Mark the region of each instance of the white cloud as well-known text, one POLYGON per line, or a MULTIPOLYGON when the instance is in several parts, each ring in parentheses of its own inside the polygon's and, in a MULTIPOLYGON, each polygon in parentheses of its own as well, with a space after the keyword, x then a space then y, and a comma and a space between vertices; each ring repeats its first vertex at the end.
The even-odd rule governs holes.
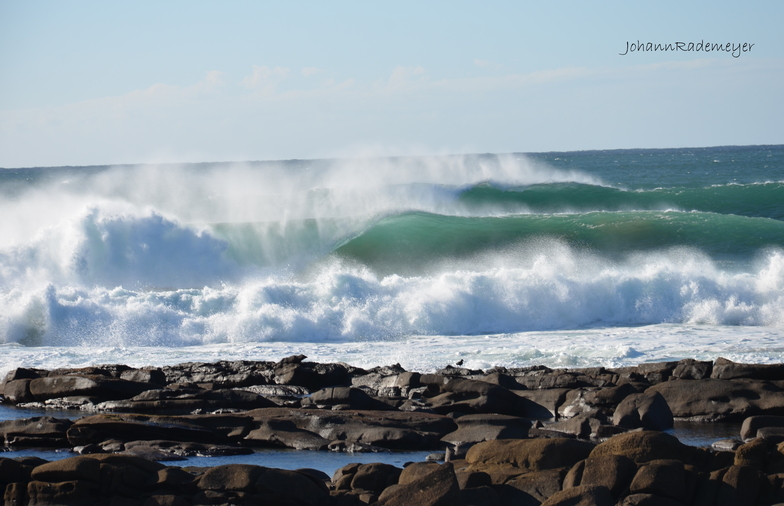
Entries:
POLYGON ((315 67, 307 67, 301 69, 301 73, 305 78, 318 73, 322 70, 315 67))
POLYGON ((272 68, 265 66, 254 65, 252 74, 244 78, 240 83, 247 89, 259 89, 270 92, 274 91, 275 86, 286 78, 290 72, 290 68, 276 67, 272 68))

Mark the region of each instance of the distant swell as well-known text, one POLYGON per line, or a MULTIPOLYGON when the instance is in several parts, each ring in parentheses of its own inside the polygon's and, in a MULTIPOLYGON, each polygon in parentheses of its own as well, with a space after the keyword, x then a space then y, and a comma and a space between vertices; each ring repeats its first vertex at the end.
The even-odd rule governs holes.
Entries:
POLYGON ((784 193, 784 182, 773 182, 749 184, 727 184, 694 188, 678 187, 631 191, 613 187, 567 182, 559 183, 539 184, 513 189, 501 189, 488 184, 474 186, 460 193, 460 201, 473 210, 540 213, 552 213, 606 211, 657 210, 675 209, 685 211, 698 211, 754 217, 763 217, 784 220, 784 203, 781 198, 784 193))

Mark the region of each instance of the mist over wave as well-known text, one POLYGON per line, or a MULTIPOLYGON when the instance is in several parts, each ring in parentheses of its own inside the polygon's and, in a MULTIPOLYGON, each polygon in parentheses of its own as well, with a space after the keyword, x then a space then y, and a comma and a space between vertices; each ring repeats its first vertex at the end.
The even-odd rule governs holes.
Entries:
POLYGON ((647 188, 607 181, 608 174, 560 168, 518 154, 265 163, 5 170, 0 179, 0 342, 36 346, 185 346, 217 343, 374 341, 423 336, 455 336, 669 323, 784 327, 784 185, 764 174, 760 182, 683 184, 647 188))

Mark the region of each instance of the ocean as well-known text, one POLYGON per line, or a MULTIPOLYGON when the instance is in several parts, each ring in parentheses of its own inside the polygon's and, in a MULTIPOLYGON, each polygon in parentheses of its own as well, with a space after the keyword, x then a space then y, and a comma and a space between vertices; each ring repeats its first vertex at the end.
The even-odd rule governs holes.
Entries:
POLYGON ((762 363, 784 362, 784 146, 731 146, 707 148, 645 149, 550 153, 461 155, 264 162, 0 169, 0 375, 18 366, 50 368, 116 363, 140 366, 227 359, 274 360, 300 353, 315 361, 342 361, 361 368, 398 363, 409 370, 430 371, 461 360, 468 368, 515 367, 541 364, 553 367, 621 366, 691 357, 762 363))

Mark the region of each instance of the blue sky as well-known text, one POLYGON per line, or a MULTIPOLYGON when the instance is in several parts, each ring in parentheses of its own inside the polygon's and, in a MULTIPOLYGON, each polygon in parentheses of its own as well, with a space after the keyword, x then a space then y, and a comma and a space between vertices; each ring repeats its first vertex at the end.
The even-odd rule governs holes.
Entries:
POLYGON ((0 167, 248 160, 440 153, 505 152, 784 143, 784 2, 635 2, 506 2, 240 2, 117 2, 41 1, 19 2, 0 0, 0 167), (638 52, 622 55, 628 41, 660 43, 691 42, 750 43, 753 49, 735 58, 726 52, 638 52))

